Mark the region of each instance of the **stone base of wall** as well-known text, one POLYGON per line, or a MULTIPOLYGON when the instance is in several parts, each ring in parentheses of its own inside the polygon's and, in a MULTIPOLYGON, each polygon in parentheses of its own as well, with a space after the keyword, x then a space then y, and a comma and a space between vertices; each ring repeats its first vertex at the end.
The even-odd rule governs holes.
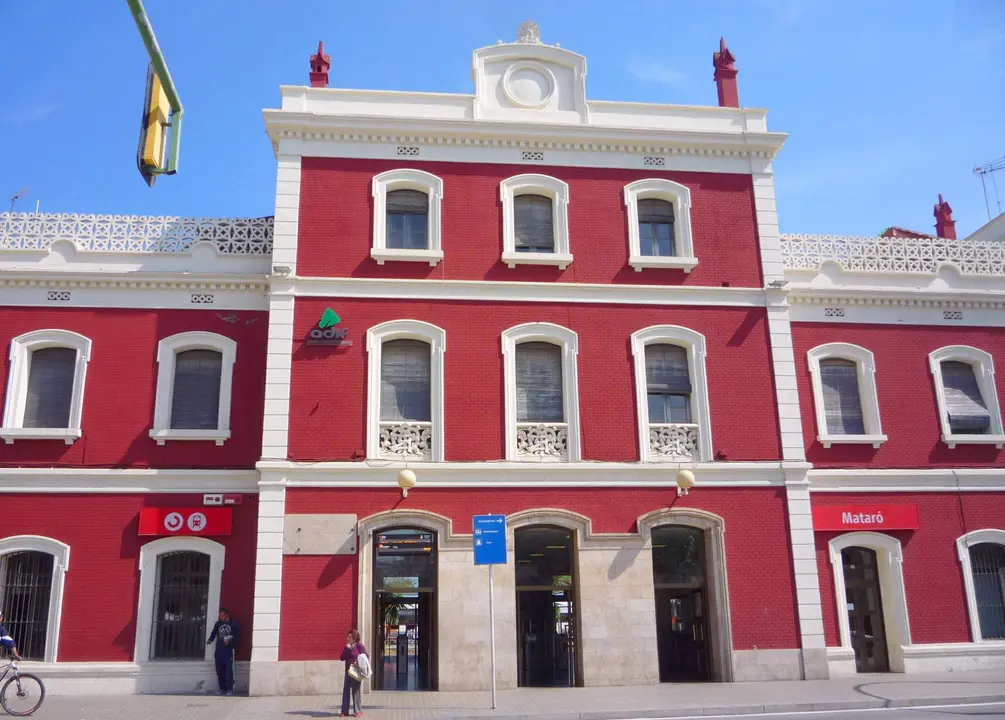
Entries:
POLYGON ((733 660, 733 680, 738 682, 784 680, 802 680, 802 652, 797 649, 772 649, 770 650, 734 650, 732 654, 733 660))
MULTIPOLYGON (((906 646, 902 648, 905 674, 1005 669, 1005 645, 997 643, 946 643, 944 644, 927 644, 906 646)), ((857 674, 853 650, 846 648, 832 647, 827 649, 829 666, 832 676, 849 676, 857 674)))
MULTIPOLYGON (((24 662, 20 664, 20 671, 36 674, 44 680, 47 695, 117 695, 140 694, 213 694, 219 690, 214 664, 206 661, 159 661, 150 663, 112 662, 46 663, 24 662)), ((235 671, 235 689, 241 693, 248 688, 249 663, 238 662, 235 671)))

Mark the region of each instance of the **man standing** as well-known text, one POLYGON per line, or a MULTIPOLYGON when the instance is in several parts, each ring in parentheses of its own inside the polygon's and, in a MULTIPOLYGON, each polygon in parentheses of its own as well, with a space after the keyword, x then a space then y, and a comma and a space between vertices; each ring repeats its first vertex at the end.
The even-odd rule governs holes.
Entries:
POLYGON ((235 653, 239 635, 239 627, 226 608, 220 608, 219 618, 216 622, 206 644, 216 641, 215 652, 215 662, 220 694, 233 695, 234 687, 234 675, 235 653))

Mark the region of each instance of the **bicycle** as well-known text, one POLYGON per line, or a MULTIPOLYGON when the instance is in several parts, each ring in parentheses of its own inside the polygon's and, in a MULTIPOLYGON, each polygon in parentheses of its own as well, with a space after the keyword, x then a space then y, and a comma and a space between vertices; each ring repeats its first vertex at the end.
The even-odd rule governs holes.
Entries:
POLYGON ((21 717, 29 716, 36 712, 41 705, 45 697, 45 688, 40 678, 32 674, 19 672, 17 660, 10 660, 0 674, 0 680, 3 684, 0 688, 0 704, 9 715, 21 717), (27 709, 15 709, 21 701, 28 703, 27 709), (3 682, 4 678, 13 670, 12 677, 3 682))

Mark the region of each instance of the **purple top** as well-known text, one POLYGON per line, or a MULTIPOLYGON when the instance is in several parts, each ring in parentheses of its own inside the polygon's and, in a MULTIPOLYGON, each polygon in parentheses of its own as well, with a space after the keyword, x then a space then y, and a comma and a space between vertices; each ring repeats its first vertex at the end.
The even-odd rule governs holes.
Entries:
POLYGON ((366 649, 362 642, 358 642, 349 647, 343 647, 340 659, 344 661, 346 671, 348 671, 349 667, 355 662, 360 654, 368 654, 366 649))

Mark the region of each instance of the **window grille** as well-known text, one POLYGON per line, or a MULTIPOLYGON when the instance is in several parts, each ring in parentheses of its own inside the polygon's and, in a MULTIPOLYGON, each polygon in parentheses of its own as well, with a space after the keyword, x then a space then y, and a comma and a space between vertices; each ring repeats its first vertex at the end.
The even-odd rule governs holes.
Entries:
POLYGON ((49 347, 32 351, 30 357, 30 366, 23 424, 24 428, 68 428, 75 377, 75 372, 77 351, 72 348, 60 347, 49 347))
POLYGON ((942 361, 941 366, 943 383, 950 430, 954 434, 984 434, 989 430, 991 418, 979 388, 973 366, 965 362, 955 361, 942 361))
POLYGON ((203 553, 188 551, 164 553, 158 557, 155 591, 155 612, 152 625, 151 659, 185 659, 204 660, 207 634, 207 625, 210 557, 203 553))
POLYGON ((853 361, 841 358, 829 358, 820 361, 820 374, 826 422, 826 432, 832 434, 857 435, 865 434, 864 417, 861 402, 857 364, 853 361))
POLYGON ((170 429, 203 429, 216 430, 219 425, 219 401, 223 361, 222 354, 213 350, 195 349, 177 353, 175 359, 175 368, 170 425, 170 429))
POLYGON ((993 543, 982 543, 973 546, 969 549, 978 616, 981 635, 984 640, 1005 640, 1005 546, 993 543))
POLYGON ((14 639, 21 655, 27 660, 44 661, 47 639, 50 600, 54 562, 53 556, 43 552, 33 551, 22 551, 0 556, 0 608, 3 614, 5 627, 14 639))
POLYGON ((515 251, 520 252, 554 252, 553 204, 551 198, 539 195, 528 194, 518 196, 514 199, 515 251))

